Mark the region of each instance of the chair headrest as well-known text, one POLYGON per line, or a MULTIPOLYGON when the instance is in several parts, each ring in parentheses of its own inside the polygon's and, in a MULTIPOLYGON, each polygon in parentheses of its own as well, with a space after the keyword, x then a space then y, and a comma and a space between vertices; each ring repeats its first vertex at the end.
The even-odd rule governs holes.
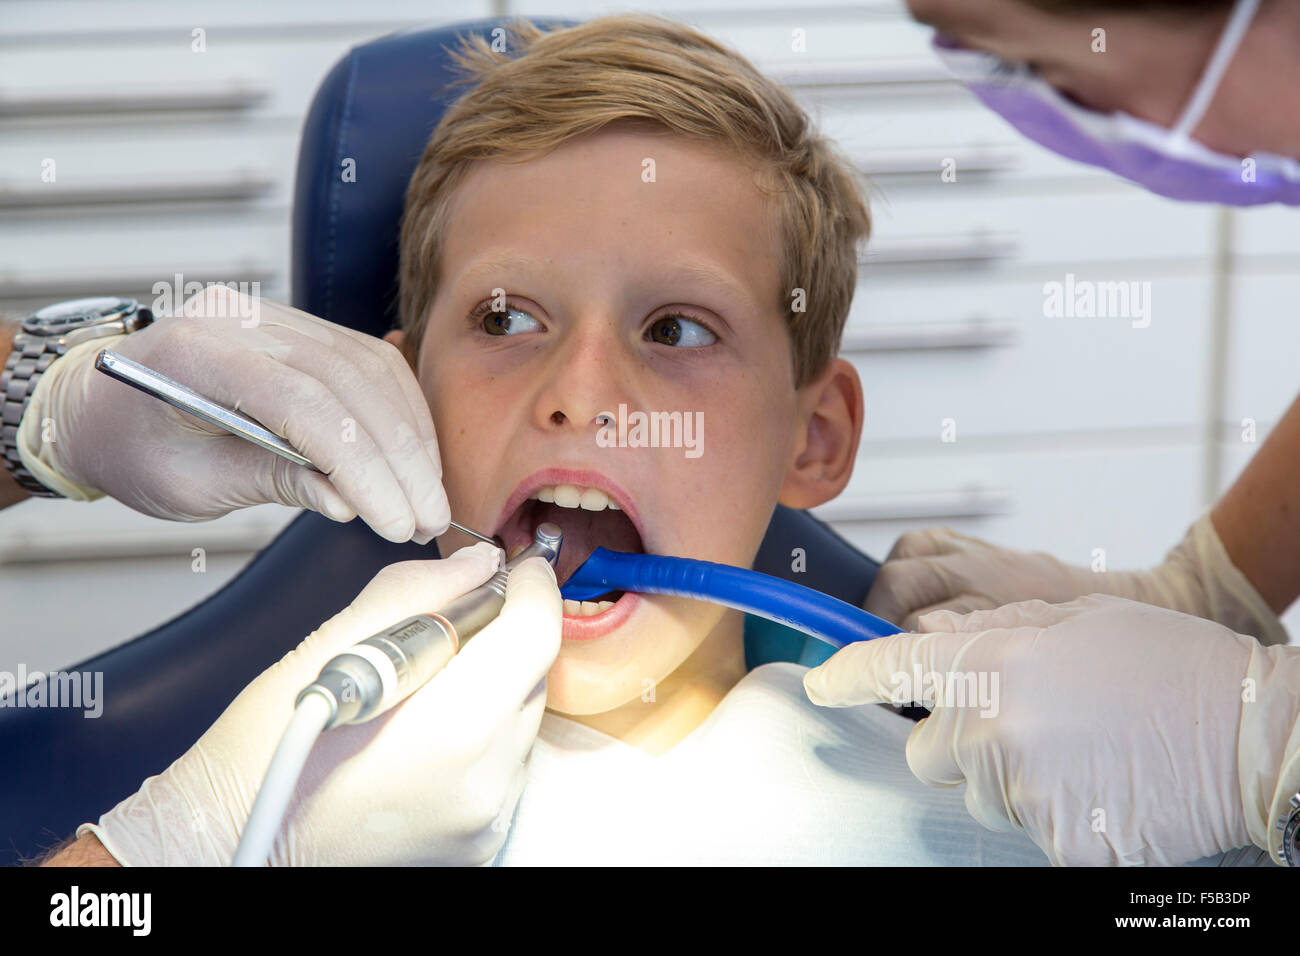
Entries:
MULTIPOLYGON (((298 309, 378 337, 397 326, 398 246, 400 222, 407 185, 434 129, 451 103, 465 92, 465 86, 448 87, 455 78, 447 48, 454 49, 461 34, 478 33, 488 38, 509 21, 495 18, 400 31, 355 47, 334 66, 317 91, 302 131, 294 198, 292 252, 292 303, 298 309)), ((537 18, 538 26, 566 26, 572 22, 537 18)))

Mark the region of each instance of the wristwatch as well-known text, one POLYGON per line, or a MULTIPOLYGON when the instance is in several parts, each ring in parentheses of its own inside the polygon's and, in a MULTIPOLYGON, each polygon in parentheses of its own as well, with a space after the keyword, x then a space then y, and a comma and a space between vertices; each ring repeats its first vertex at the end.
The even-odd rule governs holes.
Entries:
POLYGON ((1287 806, 1277 821, 1276 827, 1280 834, 1280 842, 1275 848, 1276 863, 1292 867, 1300 866, 1300 791, 1292 795, 1287 806))
POLYGON ((149 309, 140 307, 135 300, 113 297, 94 297, 60 302, 41 309, 23 321, 13 340, 13 347, 0 378, 0 397, 3 401, 3 416, 0 428, 0 448, 5 462, 19 484, 34 495, 42 497, 63 497, 39 482, 22 464, 16 438, 21 418, 42 375, 52 363, 74 346, 92 339, 132 332, 150 325, 155 319, 149 309))

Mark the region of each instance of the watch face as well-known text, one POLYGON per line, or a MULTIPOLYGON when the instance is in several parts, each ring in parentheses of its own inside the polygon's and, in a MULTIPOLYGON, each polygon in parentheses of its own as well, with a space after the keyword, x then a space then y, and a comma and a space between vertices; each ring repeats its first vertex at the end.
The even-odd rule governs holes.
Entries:
POLYGON ((1282 848, 1283 856, 1289 866, 1300 866, 1300 813, 1293 813, 1287 822, 1283 833, 1282 848))
POLYGON ((96 322, 117 319, 134 311, 138 305, 134 300, 115 297, 95 297, 67 301, 51 305, 41 309, 24 321, 24 330, 35 333, 58 334, 82 326, 96 322))

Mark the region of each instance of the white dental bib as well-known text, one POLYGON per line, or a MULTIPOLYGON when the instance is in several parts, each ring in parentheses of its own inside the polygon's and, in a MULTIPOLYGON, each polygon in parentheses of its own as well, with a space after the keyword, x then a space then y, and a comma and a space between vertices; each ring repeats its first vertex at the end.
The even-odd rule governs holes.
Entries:
POLYGON ((963 788, 940 790, 922 785, 907 768, 903 747, 914 723, 883 707, 818 708, 807 700, 801 681, 807 668, 793 663, 769 663, 750 670, 701 725, 669 752, 657 758, 575 721, 546 714, 530 757, 528 782, 496 865, 1047 865, 1047 859, 1024 833, 997 833, 984 829, 966 812, 963 788))

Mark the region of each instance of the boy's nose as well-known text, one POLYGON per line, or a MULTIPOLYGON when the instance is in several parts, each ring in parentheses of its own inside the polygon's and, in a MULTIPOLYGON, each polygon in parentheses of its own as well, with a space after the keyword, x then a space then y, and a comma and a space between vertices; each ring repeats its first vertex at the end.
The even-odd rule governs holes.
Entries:
POLYGON ((558 347, 548 370, 547 383, 538 396, 537 414, 551 427, 569 425, 594 431, 602 426, 602 415, 613 415, 621 402, 634 407, 633 394, 641 361, 615 342, 589 335, 574 335, 572 340, 558 347))

